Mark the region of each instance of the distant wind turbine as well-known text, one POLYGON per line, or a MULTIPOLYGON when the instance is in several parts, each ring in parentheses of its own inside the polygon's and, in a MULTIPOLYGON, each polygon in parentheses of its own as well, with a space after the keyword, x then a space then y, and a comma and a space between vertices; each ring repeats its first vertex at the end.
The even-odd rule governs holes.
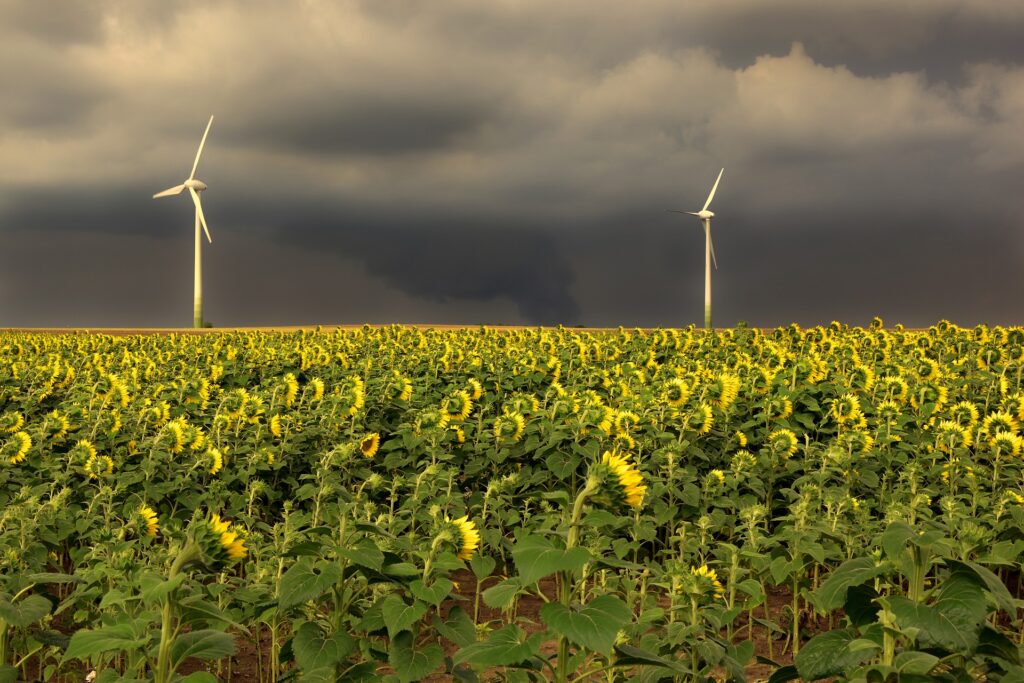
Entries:
POLYGON ((698 212, 671 210, 669 212, 681 213, 696 216, 700 219, 704 229, 706 238, 706 247, 705 298, 705 328, 712 329, 711 286, 711 266, 713 261, 717 271, 717 264, 711 236, 711 219, 716 215, 708 210, 724 172, 724 167, 720 172, 708 196, 703 208, 698 212))
POLYGON ((197 152, 190 176, 181 184, 153 195, 153 199, 180 194, 187 188, 195 205, 195 258, 194 281, 194 327, 199 328, 203 327, 202 290, 201 255, 201 247, 200 224, 208 240, 212 242, 201 204, 200 193, 207 189, 207 185, 195 177, 202 152, 214 117, 211 115, 197 152))

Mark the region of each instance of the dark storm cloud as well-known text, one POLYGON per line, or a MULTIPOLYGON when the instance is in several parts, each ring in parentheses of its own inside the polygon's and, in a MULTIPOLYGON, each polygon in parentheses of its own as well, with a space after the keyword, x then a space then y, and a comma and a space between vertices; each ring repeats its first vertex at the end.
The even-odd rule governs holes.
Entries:
POLYGON ((64 17, 50 17, 27 2, 0 4, 0 57, 5 98, 0 105, 0 230, 4 230, 0 306, 10 324, 158 324, 165 317, 187 324, 190 307, 192 210, 187 196, 152 201, 151 195, 186 176, 209 112, 218 114, 198 174, 210 187, 203 200, 215 242, 204 249, 207 306, 216 324, 311 322, 553 322, 611 325, 685 324, 701 318, 704 244, 699 226, 664 209, 699 209, 720 166, 727 169, 715 201, 715 242, 722 269, 714 274, 716 318, 723 323, 827 322, 833 318, 867 321, 874 313, 915 325, 941 318, 1012 321, 1023 290, 1012 274, 1024 250, 1020 181, 1024 166, 1024 56, 1012 39, 1024 31, 1024 5, 993 0, 865 0, 859 3, 640 0, 628 4, 587 1, 480 3, 473 0, 273 3, 224 0, 189 3, 121 2, 75 7, 64 17))
POLYGON ((353 101, 347 100, 347 93, 339 92, 336 101, 324 100, 321 93, 310 103, 297 102, 292 110, 269 110, 266 115, 257 114, 231 133, 231 140, 242 143, 257 139, 261 146, 304 154, 397 154, 419 152, 450 147, 458 143, 460 137, 471 134, 480 127, 494 111, 495 106, 456 95, 449 99, 404 96, 400 93, 369 94, 353 101))

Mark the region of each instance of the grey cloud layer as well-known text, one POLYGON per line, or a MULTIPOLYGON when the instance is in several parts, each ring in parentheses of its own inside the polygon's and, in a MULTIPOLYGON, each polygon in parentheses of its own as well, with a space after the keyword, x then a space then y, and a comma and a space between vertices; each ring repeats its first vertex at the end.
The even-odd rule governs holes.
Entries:
MULTIPOLYGON (((11 0, 0 3, 0 57, 19 66, 0 75, 0 155, 0 228, 33 254, 57 234, 95 234, 44 284, 7 249, 4 316, 17 325, 79 317, 84 305, 53 296, 51 288, 73 284, 82 300, 99 301, 111 282, 86 275, 101 248, 121 262, 147 262, 146 246, 189 239, 189 203, 147 198, 186 175, 208 111, 218 115, 199 175, 212 186, 204 201, 214 234, 207 294, 225 322, 345 321, 415 319, 416 304, 440 322, 487 316, 528 322, 680 324, 698 318, 703 262, 699 231, 662 209, 698 209, 719 166, 728 167, 716 204, 717 305, 721 321, 811 322, 878 312, 920 323, 940 317, 1012 319, 1024 285, 1002 274, 1022 252, 1020 182, 1024 168, 1024 52, 1011 39, 1024 33, 1024 5, 998 0, 819 3, 808 0, 695 2, 391 2, 215 2, 85 4, 60 17, 11 0), (264 293, 258 306, 244 288, 223 287, 262 270, 279 274, 288 298, 264 293), (309 254, 306 266, 285 267, 273 262, 280 250, 309 254), (838 292, 821 283, 835 273, 864 276, 838 292), (938 272, 954 273, 957 289, 935 297, 938 272), (969 269, 985 262, 984 277, 969 269)), ((149 297, 114 312, 98 304, 94 322, 172 317, 172 300, 149 297)), ((175 268, 137 270, 155 288, 172 270, 180 281, 190 266, 187 253, 175 268)))

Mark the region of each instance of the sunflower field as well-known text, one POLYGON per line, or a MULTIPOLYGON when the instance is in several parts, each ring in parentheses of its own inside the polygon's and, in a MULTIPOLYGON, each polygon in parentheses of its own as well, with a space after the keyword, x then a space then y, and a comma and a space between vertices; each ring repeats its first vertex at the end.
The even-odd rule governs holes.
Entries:
POLYGON ((1021 563, 1024 556, 1023 329, 940 323, 926 330, 885 329, 877 318, 871 326, 717 330, 422 329, 400 326, 323 331, 142 335, 0 334, 0 681, 185 681, 696 681, 715 680, 1024 681, 1021 563))

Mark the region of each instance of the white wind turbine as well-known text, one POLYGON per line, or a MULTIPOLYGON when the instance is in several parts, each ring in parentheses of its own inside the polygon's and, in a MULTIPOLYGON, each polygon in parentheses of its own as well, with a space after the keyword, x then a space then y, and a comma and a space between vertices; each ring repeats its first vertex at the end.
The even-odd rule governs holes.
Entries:
POLYGON ((717 265, 711 235, 711 220, 715 214, 708 210, 724 172, 724 167, 715 182, 702 209, 698 212, 671 210, 669 212, 681 213, 696 216, 700 219, 704 229, 706 238, 706 246, 705 299, 705 328, 712 329, 711 296, 711 266, 713 261, 717 271, 717 265))
POLYGON ((181 184, 153 195, 154 199, 168 196, 177 195, 188 189, 195 206, 195 259, 194 282, 194 327, 199 328, 203 327, 201 259, 201 244, 200 225, 204 231, 209 242, 212 242, 201 204, 200 193, 207 189, 207 185, 195 177, 200 158, 214 117, 211 115, 197 152, 191 172, 188 178, 181 184))

